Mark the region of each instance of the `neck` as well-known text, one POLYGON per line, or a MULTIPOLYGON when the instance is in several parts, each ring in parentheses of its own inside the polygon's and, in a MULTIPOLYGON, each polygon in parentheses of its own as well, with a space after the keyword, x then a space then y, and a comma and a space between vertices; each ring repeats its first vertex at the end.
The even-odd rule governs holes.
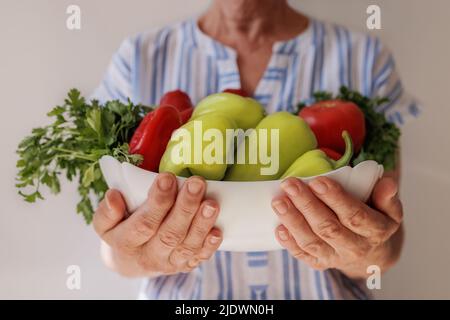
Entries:
POLYGON ((289 7, 286 0, 214 0, 211 6, 199 20, 200 27, 208 34, 216 38, 220 38, 231 44, 235 42, 245 41, 249 43, 256 43, 260 41, 266 41, 268 36, 272 38, 283 32, 283 27, 289 25, 288 21, 298 18, 299 14, 289 7))

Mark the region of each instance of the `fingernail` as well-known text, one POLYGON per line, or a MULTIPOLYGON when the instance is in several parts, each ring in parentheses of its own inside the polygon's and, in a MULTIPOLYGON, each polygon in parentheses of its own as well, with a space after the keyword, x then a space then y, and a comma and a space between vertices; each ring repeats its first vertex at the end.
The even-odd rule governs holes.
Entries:
POLYGON ((163 176, 158 179, 158 187, 163 191, 167 191, 171 188, 174 180, 167 176, 163 176))
POLYGON ((220 241, 220 237, 216 236, 212 236, 210 239, 210 243, 212 244, 216 244, 220 241))
POLYGON ((193 260, 188 261, 188 266, 192 268, 196 268, 199 264, 201 262, 197 259, 193 259, 193 260))
POLYGON ((399 185, 395 184, 394 189, 394 191, 391 197, 391 199, 396 200, 397 197, 398 199, 398 192, 399 194, 398 186, 399 185))
POLYGON ((281 200, 275 200, 272 204, 276 212, 281 215, 286 213, 288 211, 288 207, 285 201, 281 200))
POLYGON ((110 200, 111 202, 110 197, 110 192, 107 192, 105 198, 107 206, 109 210, 112 210, 112 206, 110 200))
POLYGON ((205 205, 203 209, 202 213, 205 218, 209 218, 213 216, 215 214, 216 210, 216 208, 212 206, 208 205, 205 205))
POLYGON ((314 180, 310 182, 309 185, 312 190, 318 194, 323 194, 327 192, 328 188, 326 184, 318 180, 314 180))
POLYGON ((398 192, 395 192, 391 198, 391 200, 395 201, 398 200, 399 196, 398 198, 398 192))
POLYGON ((288 233, 284 230, 279 230, 278 233, 279 237, 282 241, 286 241, 290 238, 289 237, 288 233))
POLYGON ((299 194, 299 190, 297 186, 292 183, 288 182, 283 182, 281 186, 282 186, 282 188, 288 195, 292 196, 296 196, 299 194))
POLYGON ((192 180, 188 182, 188 189, 189 193, 190 193, 194 195, 198 194, 201 190, 202 188, 202 184, 199 182, 195 180, 192 180))

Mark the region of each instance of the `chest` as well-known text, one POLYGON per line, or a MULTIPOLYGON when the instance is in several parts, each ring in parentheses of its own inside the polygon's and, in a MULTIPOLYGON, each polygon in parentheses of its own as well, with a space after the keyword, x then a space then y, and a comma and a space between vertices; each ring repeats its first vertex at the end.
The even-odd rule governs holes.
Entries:
POLYGON ((237 50, 237 64, 239 72, 240 77, 241 87, 245 91, 251 95, 253 95, 257 88, 258 84, 261 80, 269 64, 272 57, 272 47, 271 45, 265 46, 254 51, 246 50, 237 50))

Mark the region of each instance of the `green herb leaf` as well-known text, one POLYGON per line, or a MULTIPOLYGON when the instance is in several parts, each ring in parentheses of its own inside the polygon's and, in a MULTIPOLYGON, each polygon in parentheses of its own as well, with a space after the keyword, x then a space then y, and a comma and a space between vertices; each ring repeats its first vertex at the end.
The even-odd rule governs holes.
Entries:
POLYGON ((395 169, 397 162, 397 153, 399 146, 399 141, 401 133, 399 128, 395 124, 388 121, 384 114, 376 111, 378 107, 388 102, 388 98, 377 98, 371 99, 362 95, 358 92, 352 91, 345 87, 341 87, 338 97, 340 99, 351 101, 358 105, 365 115, 366 123, 366 137, 361 152, 357 155, 353 161, 353 166, 365 160, 374 160, 383 165, 386 171, 390 171, 395 169))
POLYGON ((94 165, 91 165, 84 173, 82 181, 82 185, 85 187, 89 187, 89 186, 94 180, 94 165))
POLYGON ((70 182, 76 177, 79 184, 78 189, 80 200, 77 205, 77 212, 81 214, 87 223, 92 222, 93 206, 90 195, 101 201, 108 187, 101 174, 98 161, 103 155, 112 155, 122 162, 126 161, 138 165, 142 160, 142 156, 128 154, 128 142, 144 115, 153 109, 149 107, 133 104, 129 101, 125 104, 118 101, 110 101, 102 105, 95 99, 88 104, 77 89, 71 89, 63 105, 54 107, 47 115, 53 119, 53 123, 47 126, 33 129, 30 136, 24 138, 18 146, 17 153, 19 157, 16 165, 18 169, 16 186, 25 201, 34 202, 43 198, 39 190, 44 186, 57 195, 60 191, 60 175, 63 174, 70 182))

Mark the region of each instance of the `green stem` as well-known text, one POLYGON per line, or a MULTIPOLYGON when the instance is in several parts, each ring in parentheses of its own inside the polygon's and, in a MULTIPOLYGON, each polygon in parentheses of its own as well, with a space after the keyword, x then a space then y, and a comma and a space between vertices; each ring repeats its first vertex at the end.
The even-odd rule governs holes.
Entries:
POLYGON ((95 161, 98 159, 90 157, 89 157, 72 151, 67 149, 61 148, 54 148, 54 150, 62 152, 67 153, 67 156, 71 156, 77 158, 89 161, 95 161))
POLYGON ((353 144, 352 139, 350 135, 347 131, 342 131, 342 136, 345 142, 345 152, 342 157, 338 160, 334 162, 334 169, 338 169, 340 168, 348 165, 353 155, 353 144))

